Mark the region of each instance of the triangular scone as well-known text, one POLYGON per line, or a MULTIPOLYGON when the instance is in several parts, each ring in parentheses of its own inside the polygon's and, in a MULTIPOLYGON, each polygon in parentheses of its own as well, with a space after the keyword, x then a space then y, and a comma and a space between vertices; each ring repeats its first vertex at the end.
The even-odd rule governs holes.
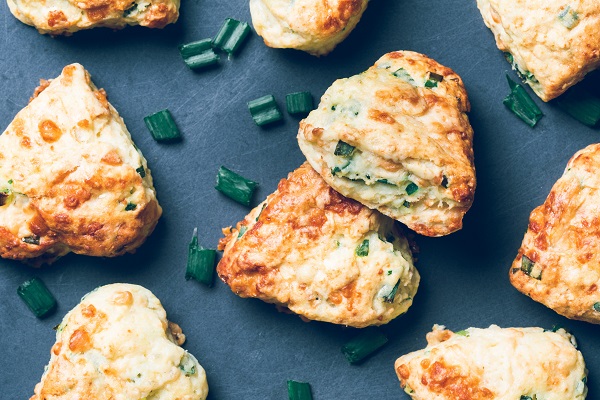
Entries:
POLYGON ((472 144, 473 132, 466 114, 470 107, 465 88, 460 77, 450 69, 421 54, 407 51, 387 53, 365 72, 346 79, 337 80, 323 95, 319 107, 300 123, 298 138, 300 148, 310 163, 334 189, 405 224, 418 233, 429 236, 439 236, 451 233, 462 227, 462 218, 472 204, 476 184, 472 144))
POLYGON ((406 311, 411 305, 419 283, 419 275, 413 264, 412 255, 406 238, 400 234, 393 220, 337 193, 306 162, 280 182, 277 190, 232 229, 225 229, 226 236, 219 245, 225 251, 217 269, 219 276, 239 296, 256 298, 283 306, 305 318, 356 327, 385 324, 406 311))
POLYGON ((70 34, 80 30, 98 27, 105 27, 113 29, 121 29, 128 25, 139 25, 151 28, 162 28, 168 24, 176 22, 179 15, 180 0, 43 0, 7 0, 9 8, 13 15, 24 23, 36 27, 40 33, 48 33, 52 35, 70 34))
POLYGON ((208 387, 205 372, 193 355, 179 347, 186 339, 178 325, 167 321, 166 313, 158 299, 148 290, 140 286, 128 284, 112 284, 98 288, 84 297, 79 305, 69 312, 57 328, 56 342, 52 348, 50 361, 30 400, 111 400, 120 399, 127 400, 158 399, 181 400, 202 400, 207 397, 208 387))
POLYGON ((80 64, 66 66, 58 78, 41 84, 28 106, 21 110, 0 138, 0 235, 0 257, 17 259, 38 258, 48 261, 71 251, 80 254, 111 257, 134 251, 153 230, 162 211, 157 201, 150 171, 142 154, 135 146, 127 129, 118 113, 108 102, 104 90, 98 90, 90 80, 90 76, 80 64))

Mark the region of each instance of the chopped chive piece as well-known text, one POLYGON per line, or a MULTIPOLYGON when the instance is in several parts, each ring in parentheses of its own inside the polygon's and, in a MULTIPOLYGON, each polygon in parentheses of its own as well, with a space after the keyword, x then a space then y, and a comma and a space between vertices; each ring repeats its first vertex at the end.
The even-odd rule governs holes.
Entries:
POLYGON ((521 394, 520 400, 532 400, 532 398, 530 396, 522 395, 521 394))
POLYGON ((241 22, 231 18, 226 18, 222 26, 212 42, 213 46, 222 50, 231 55, 237 51, 248 35, 250 31, 249 25, 245 22, 241 22))
POLYGON ((310 92, 294 92, 286 95, 286 104, 287 112, 292 115, 297 114, 306 114, 313 110, 314 106, 313 97, 310 92))
POLYGON ((580 85, 576 85, 556 100, 558 106, 574 118, 587 126, 594 127, 598 125, 600 121, 600 97, 596 96, 590 91, 580 85))
POLYGON ((470 335, 468 331, 466 330, 460 330, 462 331, 455 332, 455 334, 460 336, 469 337, 470 335))
POLYGON ((219 60, 219 56, 213 51, 211 38, 205 39, 185 44, 179 46, 179 50, 182 57, 187 66, 191 69, 197 69, 216 64, 219 60))
POLYGON ((434 88, 438 86, 438 82, 434 80, 428 79, 425 83, 424 87, 425 86, 427 88, 434 88))
POLYGON ((531 272, 534 266, 535 265, 533 261, 526 256, 524 254, 522 257, 521 269, 525 274, 529 275, 531 272))
POLYGON ((8 182, 8 184, 12 185, 13 184, 13 180, 11 179, 9 179, 8 182))
POLYGON ((565 27, 570 30, 574 28, 579 22, 579 18, 578 14, 575 10, 571 9, 570 5, 567 5, 564 10, 563 10, 558 14, 558 18, 565 27))
POLYGON ((158 142, 165 142, 174 141, 180 139, 180 133, 168 109, 166 109, 150 115, 144 118, 145 124, 155 140, 158 142))
POLYGON ((243 205, 249 206, 253 194, 258 183, 247 179, 222 166, 221 166, 218 172, 216 184, 215 188, 228 197, 243 205))
POLYGON ((141 178, 145 178, 146 174, 145 169, 143 166, 141 166, 137 168, 136 171, 141 177, 141 178))
POLYGON ((400 285, 401 280, 399 279, 395 285, 390 292, 390 293, 384 296, 383 297, 383 301, 387 303, 393 303, 400 285))
POLYGON ((405 200, 403 203, 403 206, 407 208, 410 208, 411 204, 411 203, 405 200))
POLYGON ((331 173, 334 177, 336 174, 336 173, 341 172, 341 169, 340 168, 336 166, 337 167, 335 167, 331 169, 331 173))
POLYGON ((534 127, 541 118, 542 118, 543 114, 539 108, 527 93, 523 87, 515 82, 507 75, 508 82, 512 92, 503 100, 504 105, 512 111, 516 115, 531 127, 534 127))
POLYGON ((180 370, 184 372, 185 376, 191 376, 195 374, 196 374, 196 368, 194 362, 189 358, 190 357, 186 354, 185 353, 181 360, 179 366, 178 366, 180 370))
POLYGON ((394 72, 393 75, 405 81, 414 86, 415 82, 414 80, 407 71, 402 68, 400 68, 394 72))
POLYGON ((311 388, 309 383, 289 380, 287 382, 289 400, 312 400, 311 388))
POLYGON ((26 304, 30 310, 34 313, 36 317, 41 318, 46 315, 56 307, 56 301, 54 297, 43 282, 38 278, 33 278, 21 284, 18 288, 17 293, 26 304))
POLYGON ((339 140, 336 146, 334 151, 334 155, 348 158, 351 157, 355 150, 355 147, 350 145, 347 143, 343 141, 339 140))
POLYGON ((133 2, 131 6, 123 11, 123 17, 128 17, 132 12, 136 10, 138 6, 137 3, 133 2))
POLYGON ((365 238, 361 244, 356 247, 355 252, 356 256, 361 257, 363 257, 368 256, 369 252, 369 240, 365 238))
POLYGON ((36 235, 32 235, 30 236, 21 238, 23 239, 21 240, 25 243, 33 245, 39 245, 40 243, 40 237, 36 235))
POLYGON ((600 312, 600 302, 596 302, 595 304, 594 302, 593 308, 595 311, 600 312))
POLYGON ((136 209, 137 208, 137 204, 130 202, 128 202, 125 208, 125 211, 132 211, 136 209))
POLYGON ((198 239, 197 228, 195 228, 193 234, 192 240, 189 245, 188 252, 188 257, 185 278, 187 280, 193 279, 206 285, 211 288, 213 284, 214 267, 216 255, 216 251, 211 249, 206 249, 198 245, 198 239))
POLYGON ((248 107, 254 121, 258 126, 262 126, 279 121, 283 118, 283 116, 277 104, 273 95, 267 95, 260 98, 248 102, 248 107))
POLYGON ((414 194, 419 188, 415 183, 411 182, 410 182, 405 189, 407 194, 410 195, 414 194))
POLYGON ((244 235, 248 228, 246 226, 242 225, 240 228, 238 235, 238 238, 240 238, 244 235))
POLYGON ((443 76, 439 74, 431 72, 429 72, 429 76, 428 79, 431 80, 438 82, 442 82, 443 80, 443 76))
POLYGON ((378 330, 374 329, 369 329, 363 331, 353 339, 346 343, 341 350, 342 352, 350 363, 354 364, 359 362, 374 352, 385 344, 388 340, 386 336, 378 330))
POLYGON ((445 188, 448 188, 448 178, 444 175, 443 175, 441 183, 441 186, 445 188))

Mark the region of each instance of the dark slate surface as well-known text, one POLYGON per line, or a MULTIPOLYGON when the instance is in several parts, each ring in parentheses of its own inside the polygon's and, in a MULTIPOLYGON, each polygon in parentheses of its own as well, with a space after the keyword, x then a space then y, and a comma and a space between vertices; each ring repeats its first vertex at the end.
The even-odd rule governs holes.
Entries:
MULTIPOLYGON (((542 202, 574 152, 598 140, 599 132, 577 123, 553 105, 538 102, 546 115, 535 129, 529 128, 506 110, 501 101, 508 91, 504 73, 510 68, 493 43, 493 36, 485 27, 473 0, 373 0, 355 32, 329 56, 318 59, 297 51, 268 49, 254 33, 239 55, 206 72, 193 73, 181 62, 176 45, 214 35, 226 16, 250 21, 247 0, 186 0, 182 6, 180 22, 161 31, 131 28, 118 32, 99 30, 81 32, 69 38, 49 38, 15 20, 4 3, 0 49, 0 126, 5 127, 28 100, 40 78, 53 78, 69 63, 80 62, 92 73, 95 84, 106 89, 110 100, 123 117, 135 141, 148 159, 164 214, 154 234, 136 254, 109 260, 70 255, 51 266, 37 271, 13 261, 0 261, 0 334, 3 351, 0 384, 3 399, 29 398, 49 358, 55 326, 85 293, 104 283, 125 282, 145 285, 160 298, 170 318, 181 325, 188 338, 185 347, 198 357, 208 374, 211 399, 286 399, 286 379, 310 381, 315 399, 407 399, 396 379, 392 364, 398 356, 425 346, 425 335, 435 322, 456 330, 471 326, 565 326, 577 336, 589 369, 590 399, 600 397, 600 354, 597 340, 599 327, 567 320, 515 291, 508 282, 507 271, 525 232, 530 211, 542 202), (194 226, 200 227, 202 244, 215 247, 221 228, 239 221, 248 210, 223 197, 212 188, 217 169, 222 164, 261 184, 255 204, 275 189, 278 181, 304 161, 295 140, 298 119, 285 116, 285 122, 267 130, 254 126, 246 108, 247 101, 272 92, 283 107, 286 92, 310 90, 317 100, 334 80, 364 71, 386 52, 403 49, 422 52, 455 70, 465 80, 472 106, 478 186, 474 206, 465 218, 463 230, 446 238, 415 238, 421 249, 418 266, 423 280, 411 310, 382 329, 391 337, 389 345, 361 366, 349 366, 338 349, 356 331, 318 322, 306 323, 259 301, 239 299, 220 281, 211 290, 183 278, 188 242, 194 226), (40 321, 31 314, 16 295, 17 285, 34 275, 43 278, 60 304, 54 315, 40 321), (183 133, 183 142, 166 145, 153 142, 143 123, 144 115, 169 107, 183 133)), ((583 82, 598 89, 598 75, 583 82)))

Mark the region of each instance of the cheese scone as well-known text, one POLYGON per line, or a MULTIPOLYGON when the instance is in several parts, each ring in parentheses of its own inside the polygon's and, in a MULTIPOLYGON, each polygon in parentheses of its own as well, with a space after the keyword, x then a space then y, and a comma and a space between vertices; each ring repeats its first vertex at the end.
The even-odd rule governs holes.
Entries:
POLYGON ((57 328, 56 341, 51 350, 51 359, 30 400, 64 400, 83 399, 106 400, 138 400, 153 399, 176 400, 205 400, 209 391, 204 369, 192 355, 179 346, 186 340, 179 326, 167 320, 166 313, 158 299, 148 290, 140 286, 128 284, 112 284, 98 288, 82 298, 81 303, 68 313, 57 328))
POLYGON ((450 69, 418 53, 400 51, 386 54, 364 73, 345 79, 338 80, 325 92, 317 109, 301 122, 298 137, 300 148, 310 163, 329 185, 345 196, 352 198, 401 222, 418 233, 429 236, 442 236, 462 228, 462 218, 472 204, 476 183, 472 144, 473 132, 466 114, 470 107, 466 91, 460 77, 450 69))
POLYGON ((416 400, 483 400, 487 399, 510 400, 583 400, 587 394, 587 372, 582 354, 577 350, 575 339, 563 329, 548 332, 540 328, 503 328, 493 325, 486 329, 471 328, 454 333, 437 324, 431 333, 427 334, 428 347, 400 357, 395 363, 396 372, 406 393, 416 400))
POLYGON ((23 23, 33 26, 42 34, 59 35, 69 35, 76 31, 98 27, 104 27, 114 29, 121 29, 128 25, 139 25, 151 28, 162 28, 168 24, 176 22, 179 16, 180 0, 44 0, 7 0, 9 8, 13 15, 23 23))
POLYGON ((250 8, 253 25, 258 35, 262 37, 266 45, 275 48, 290 48, 302 50, 316 56, 326 55, 330 52, 350 34, 359 21, 368 4, 368 0, 250 0, 250 8))
POLYGON ((0 138, 0 257, 16 259, 37 259, 33 262, 50 261, 71 251, 80 254, 111 257, 135 251, 153 230, 162 212, 156 198, 151 175, 144 157, 134 144, 122 119, 107 100, 104 90, 96 88, 90 80, 90 76, 80 64, 73 64, 64 68, 61 75, 52 81, 43 81, 28 105, 19 112, 0 138))
POLYGON ((599 203, 600 195, 600 144, 593 144, 578 152, 570 159, 562 176, 555 184, 545 202, 531 213, 527 232, 509 273, 511 283, 521 292, 568 318, 600 323, 600 255, 597 250, 600 245, 599 203))
POLYGON ((309 164, 305 163, 278 184, 278 189, 233 228, 224 229, 226 237, 220 240, 220 249, 224 249, 223 257, 217 267, 218 275, 238 296, 256 298, 285 307, 305 318, 356 327, 385 324, 408 310, 419 285, 419 275, 414 266, 408 242, 399 232, 391 219, 352 200, 344 197, 329 187, 309 164))
POLYGON ((508 60, 523 79, 543 101, 548 101, 562 94, 570 87, 583 79, 586 74, 600 66, 600 2, 592 0, 565 1, 561 0, 476 0, 486 25, 491 29, 495 36, 497 47, 506 54, 508 60))

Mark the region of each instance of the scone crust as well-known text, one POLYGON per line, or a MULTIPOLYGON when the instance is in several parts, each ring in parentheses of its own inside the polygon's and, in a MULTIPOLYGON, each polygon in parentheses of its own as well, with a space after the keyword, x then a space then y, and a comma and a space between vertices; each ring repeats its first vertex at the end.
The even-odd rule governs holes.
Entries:
POLYGON ((431 333, 427 334, 428 347, 403 356, 395 362, 395 369, 403 389, 415 400, 451 400, 464 399, 477 400, 534 398, 549 400, 584 400, 587 393, 587 372, 582 354, 577 350, 575 339, 562 328, 556 332, 546 331, 541 328, 503 328, 493 325, 486 329, 471 328, 455 333, 436 325, 431 333))
POLYGON ((352 200, 344 197, 330 188, 306 162, 279 183, 277 191, 271 195, 234 228, 225 229, 226 236, 220 243, 225 252, 217 268, 219 276, 239 296, 256 298, 283 306, 305 318, 356 327, 385 324, 408 309, 417 290, 420 277, 413 265, 412 256, 406 239, 400 235, 391 219, 352 200), (355 249, 369 239, 368 256, 358 256, 355 249), (398 288, 392 302, 384 302, 382 296, 389 294, 397 283, 398 288))
POLYGON ((600 3, 596 0, 581 0, 573 2, 567 2, 560 0, 476 0, 485 23, 494 33, 497 46, 500 50, 511 54, 516 68, 527 78, 530 72, 534 77, 525 80, 542 100, 548 101, 562 94, 570 87, 583 79, 586 74, 600 66, 600 3), (568 5, 577 16, 576 25, 570 29, 561 22, 559 16, 568 5))
POLYGON ((554 185, 544 204, 533 210, 530 216, 529 225, 521 246, 509 272, 511 282, 518 290, 566 317, 600 324, 600 310, 594 309, 594 304, 600 302, 600 255, 598 251, 600 244, 600 217, 598 212, 600 191, 600 144, 593 144, 576 153, 569 161, 563 175, 554 185), (523 268, 524 256, 533 262, 532 271, 527 274, 528 264, 523 268))
POLYGON ((310 163, 334 189, 407 225, 411 229, 426 236, 442 236, 461 229, 463 217, 472 204, 476 183, 472 144, 473 132, 466 114, 470 107, 466 91, 461 78, 450 69, 421 54, 407 51, 397 51, 385 55, 364 73, 334 82, 322 97, 319 107, 300 123, 298 141, 302 151, 310 163), (339 140, 354 146, 360 153, 354 153, 350 164, 346 159, 334 155, 339 140), (425 87, 431 72, 444 78, 433 87, 425 87), (413 194, 406 190, 411 181, 420 189, 413 194))
POLYGON ((14 16, 24 23, 35 27, 41 34, 62 35, 69 35, 76 31, 98 27, 104 27, 114 29, 121 29, 128 25, 139 25, 151 28, 162 28, 177 21, 179 13, 180 0, 31 0, 7 0, 9 8, 14 16))
POLYGON ((149 398, 183 400, 204 400, 209 392, 205 372, 193 355, 178 346, 186 340, 178 325, 167 321, 166 313, 158 299, 148 290, 140 286, 128 284, 112 284, 98 288, 84 297, 81 302, 65 316, 61 324, 57 327, 56 342, 52 348, 50 361, 30 400, 67 400, 84 399, 107 400, 128 400, 149 398))
POLYGON ((157 201, 150 171, 143 156, 133 143, 131 137, 120 116, 107 100, 105 90, 95 88, 84 68, 77 63, 64 68, 61 75, 50 82, 46 81, 37 89, 29 105, 20 111, 0 138, 0 207, 0 257, 17 259, 35 259, 33 263, 52 260, 71 251, 80 254, 111 257, 135 251, 154 229, 162 211, 157 201))
POLYGON ((291 48, 305 51, 316 56, 324 55, 330 52, 349 35, 359 21, 368 4, 368 0, 304 0, 300 1, 288 0, 250 0, 250 8, 253 24, 256 31, 264 40, 266 45, 275 48, 291 48))

